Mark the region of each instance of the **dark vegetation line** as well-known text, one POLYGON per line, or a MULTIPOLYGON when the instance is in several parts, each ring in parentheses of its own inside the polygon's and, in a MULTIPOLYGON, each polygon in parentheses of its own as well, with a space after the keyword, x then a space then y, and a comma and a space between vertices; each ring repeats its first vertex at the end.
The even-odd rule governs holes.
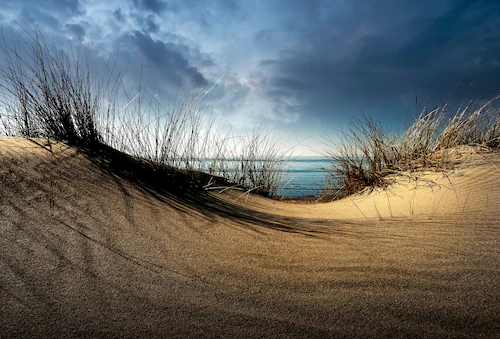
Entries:
MULTIPOLYGON (((188 181, 200 177, 196 172, 205 170, 213 178, 221 178, 228 184, 248 192, 277 197, 288 182, 287 173, 295 145, 274 134, 267 122, 260 123, 249 135, 241 137, 221 128, 220 107, 211 100, 210 93, 218 81, 208 89, 196 84, 184 89, 180 84, 173 108, 169 109, 152 93, 139 83, 131 90, 125 89, 122 72, 118 69, 116 60, 101 61, 97 69, 84 45, 76 49, 69 43, 65 51, 57 41, 49 45, 37 27, 30 31, 13 32, 14 39, 10 42, 2 35, 0 46, 5 66, 0 73, 0 134, 50 138, 93 150, 108 147, 145 161, 161 173, 168 175, 180 170, 188 181)), ((415 117, 409 127, 400 133, 385 130, 381 123, 366 115, 359 119, 353 119, 348 129, 341 132, 342 141, 338 143, 328 140, 325 155, 332 161, 325 169, 330 175, 323 194, 329 200, 358 192, 367 187, 383 187, 389 184, 388 175, 425 169, 443 169, 452 166, 455 148, 465 145, 496 149, 500 148, 500 114, 495 105, 498 96, 485 103, 471 102, 453 112, 449 108, 449 101, 444 101, 432 108, 425 106, 415 117)), ((200 184, 206 189, 212 188, 216 181, 210 179, 200 184)))

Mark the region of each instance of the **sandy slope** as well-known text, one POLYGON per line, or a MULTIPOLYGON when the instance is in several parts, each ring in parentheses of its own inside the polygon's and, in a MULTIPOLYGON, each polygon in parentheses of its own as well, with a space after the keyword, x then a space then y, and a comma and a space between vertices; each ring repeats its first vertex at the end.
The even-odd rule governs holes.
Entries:
POLYGON ((174 189, 168 192, 145 186, 124 172, 109 171, 113 163, 104 166, 60 142, 44 148, 44 140, 29 141, 17 138, 1 138, 0 144, 0 336, 79 337, 221 337, 447 337, 494 336, 500 333, 500 156, 496 154, 464 154, 465 165, 458 171, 441 174, 428 174, 415 183, 401 182, 389 190, 326 204, 294 205, 254 197, 234 202, 234 193, 224 195, 174 189))

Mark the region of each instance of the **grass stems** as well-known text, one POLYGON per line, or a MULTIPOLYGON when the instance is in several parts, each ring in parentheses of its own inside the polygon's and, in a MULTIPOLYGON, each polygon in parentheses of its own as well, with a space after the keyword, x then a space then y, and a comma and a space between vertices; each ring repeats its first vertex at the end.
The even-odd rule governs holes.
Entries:
POLYGON ((391 182, 387 180, 389 174, 405 172, 411 172, 422 169, 443 169, 454 165, 449 156, 451 149, 464 145, 478 145, 490 148, 498 148, 500 144, 500 111, 494 106, 495 102, 500 95, 482 104, 471 102, 461 107, 455 113, 450 110, 448 101, 443 101, 430 110, 426 105, 402 134, 384 130, 382 124, 366 114, 360 119, 352 119, 348 129, 341 132, 342 139, 340 143, 336 143, 327 138, 328 149, 325 153, 331 160, 331 166, 326 169, 330 174, 330 181, 335 181, 337 187, 341 187, 340 191, 335 194, 340 197, 359 192, 367 187, 385 187, 391 182))
MULTIPOLYGON (((104 96, 112 98, 115 92, 113 87, 107 87, 104 79, 92 75, 90 69, 90 57, 82 51, 78 52, 77 57, 70 58, 69 54, 55 48, 50 48, 38 29, 34 30, 28 41, 23 40, 20 35, 16 35, 13 43, 8 45, 4 37, 0 46, 7 66, 0 71, 3 81, 0 85, 3 99, 2 103, 9 111, 19 133, 24 136, 33 137, 43 136, 79 144, 92 144, 99 143, 101 139, 96 121, 104 108, 101 103, 104 96)), ((57 46, 57 42, 52 45, 57 46)))
POLYGON ((179 169, 195 178, 196 171, 205 171, 215 176, 220 176, 248 190, 267 196, 277 195, 285 183, 284 176, 286 161, 294 147, 282 142, 277 142, 264 122, 247 136, 235 137, 230 130, 224 130, 221 126, 220 106, 209 95, 220 79, 207 89, 196 82, 186 88, 179 83, 173 107, 167 107, 155 93, 142 85, 141 81, 131 90, 126 90, 122 80, 122 73, 117 70, 116 60, 104 62, 96 69, 85 47, 81 45, 75 52, 71 43, 65 49, 59 42, 47 43, 40 31, 35 27, 25 40, 20 33, 14 33, 14 41, 7 41, 3 35, 0 44, 6 66, 1 71, 0 93, 1 97, 0 130, 3 134, 53 138, 73 144, 96 148, 105 145, 150 162, 155 168, 168 174, 179 169))

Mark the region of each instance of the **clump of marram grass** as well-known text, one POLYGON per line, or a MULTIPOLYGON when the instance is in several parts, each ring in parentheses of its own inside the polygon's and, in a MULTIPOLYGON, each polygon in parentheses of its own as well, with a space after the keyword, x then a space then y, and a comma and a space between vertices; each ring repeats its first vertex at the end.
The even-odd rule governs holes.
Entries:
MULTIPOLYGON (((91 74, 90 65, 90 57, 81 50, 71 57, 66 53, 55 47, 49 47, 39 30, 35 27, 32 33, 28 33, 28 41, 24 40, 19 33, 14 33, 14 40, 9 43, 3 35, 0 44, 6 65, 0 72, 3 80, 0 84, 3 108, 11 113, 8 117, 15 127, 19 134, 28 137, 48 137, 73 143, 91 145, 102 141, 97 124, 98 116, 106 114, 109 107, 103 107, 103 98, 107 97, 109 101, 116 93, 116 87, 104 78, 91 74)), ((7 118, 3 117, 3 126, 7 125, 7 118)), ((51 46, 59 46, 56 42, 51 46)), ((9 130, 13 129, 11 125, 9 130)))
POLYGON ((229 168, 230 175, 226 175, 229 179, 231 176, 233 181, 244 187, 248 187, 252 191, 258 194, 266 196, 278 196, 286 185, 288 179, 286 173, 292 158, 292 154, 296 145, 287 142, 285 137, 278 138, 275 132, 270 129, 265 121, 253 129, 252 133, 248 136, 240 139, 239 154, 235 154, 232 162, 233 166, 229 168))
POLYGON ((139 83, 130 94, 123 86, 122 73, 117 70, 116 60, 110 63, 103 62, 98 70, 92 69, 89 54, 84 54, 85 47, 78 48, 75 54, 70 43, 64 51, 60 43, 48 44, 39 30, 35 27, 32 33, 25 31, 28 37, 24 40, 21 34, 14 33, 14 41, 8 41, 3 35, 0 44, 6 66, 0 72, 1 79, 0 86, 0 133, 30 137, 44 137, 92 148, 109 147, 146 161, 160 173, 170 176, 176 171, 189 181, 198 176, 198 171, 204 171, 213 176, 220 176, 243 189, 267 196, 277 195, 285 184, 284 173, 288 157, 293 149, 288 143, 276 140, 263 123, 247 137, 233 137, 230 131, 222 128, 218 105, 213 103, 210 94, 218 81, 209 88, 196 84, 186 88, 180 82, 173 107, 169 108, 155 95, 139 83))
POLYGON ((137 92, 117 114, 113 115, 114 127, 120 133, 113 133, 113 147, 133 155, 147 160, 160 170, 180 169, 195 176, 195 171, 204 171, 216 177, 223 177, 228 183, 247 191, 270 197, 277 196, 286 184, 286 169, 295 146, 287 141, 284 137, 278 139, 265 121, 258 125, 247 136, 234 136, 230 131, 221 129, 221 117, 218 104, 214 106, 209 95, 214 85, 207 90, 195 83, 192 87, 178 89, 179 96, 175 101, 173 107, 169 109, 153 94, 141 87, 137 88, 137 92))
POLYGON ((203 170, 207 159, 221 152, 226 137, 220 134, 216 124, 217 116, 217 107, 208 109, 208 94, 210 90, 206 90, 195 84, 188 88, 183 88, 179 85, 180 96, 176 99, 172 108, 168 107, 146 89, 141 87, 137 88, 137 94, 121 109, 113 115, 114 125, 114 147, 132 155, 146 159, 154 164, 158 169, 173 168, 179 168, 190 171, 198 171, 203 170))
POLYGON ((448 110, 449 103, 444 101, 429 111, 426 106, 414 119, 407 129, 402 133, 392 132, 384 129, 380 122, 367 115, 352 120, 348 129, 341 132, 341 140, 339 144, 327 139, 329 148, 324 154, 331 159, 331 166, 325 169, 330 175, 330 185, 339 188, 334 192, 330 191, 324 193, 335 198, 357 193, 366 188, 385 187, 392 182, 387 179, 389 174, 406 173, 424 169, 439 170, 452 167, 454 163, 449 156, 449 150, 463 145, 473 145, 494 148, 500 147, 500 113, 493 104, 500 96, 498 96, 481 105, 472 102, 460 108, 454 113, 448 110))
POLYGON ((394 142, 394 137, 384 130, 381 124, 370 117, 370 116, 365 115, 360 119, 356 118, 351 121, 349 128, 341 133, 343 138, 338 145, 329 139, 329 143, 335 148, 327 151, 326 155, 332 160, 332 167, 326 169, 329 173, 331 178, 336 181, 338 186, 341 186, 342 195, 357 192, 366 187, 384 186, 385 182, 383 178, 390 173, 395 164, 396 155, 393 148, 394 142))

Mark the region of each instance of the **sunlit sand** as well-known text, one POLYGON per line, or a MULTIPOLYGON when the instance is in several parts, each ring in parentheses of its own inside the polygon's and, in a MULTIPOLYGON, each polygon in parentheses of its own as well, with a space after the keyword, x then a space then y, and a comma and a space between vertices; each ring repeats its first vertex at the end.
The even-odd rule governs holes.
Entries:
POLYGON ((500 154, 461 149, 462 164, 451 171, 419 174, 418 179, 401 176, 386 190, 379 190, 324 204, 289 204, 252 195, 235 200, 241 193, 229 190, 222 193, 183 189, 159 190, 140 184, 143 180, 112 169, 118 165, 101 163, 62 143, 51 142, 49 147, 44 139, 0 138, 0 333, 6 337, 412 337, 494 337, 500 330, 500 154))

